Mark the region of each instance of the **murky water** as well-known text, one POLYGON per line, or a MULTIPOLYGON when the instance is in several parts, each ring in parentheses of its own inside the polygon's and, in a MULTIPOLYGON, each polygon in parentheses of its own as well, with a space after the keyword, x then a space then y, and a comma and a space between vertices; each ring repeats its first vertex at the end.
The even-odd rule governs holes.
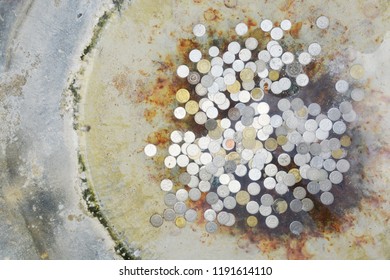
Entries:
MULTIPOLYGON (((356 1, 356 5, 350 5, 345 1, 335 1, 326 6, 320 1, 199 1, 153 1, 153 5, 144 1, 132 1, 130 5, 109 19, 92 53, 87 56, 84 72, 78 79, 81 85, 80 126, 86 125, 92 127, 89 131, 80 133, 81 154, 86 162, 88 182, 96 194, 103 213, 120 238, 144 258, 173 259, 239 259, 288 258, 292 259, 367 258, 390 258, 389 227, 386 222, 390 217, 390 194, 386 188, 389 176, 386 174, 389 148, 388 125, 385 119, 389 114, 387 107, 389 96, 389 74, 385 63, 390 45, 389 28, 389 4, 385 1, 356 1), (205 52, 212 43, 225 48, 227 42, 236 38, 233 27, 242 20, 250 26, 249 33, 261 41, 265 35, 257 28, 264 17, 279 22, 287 17, 294 25, 284 43, 293 51, 307 47, 313 41, 320 43, 323 49, 323 56, 308 70, 313 84, 297 94, 305 100, 330 106, 337 98, 329 92, 337 79, 347 79, 355 86, 365 87, 367 93, 366 98, 355 107, 360 119, 350 127, 353 143, 350 155, 354 168, 343 186, 343 191, 335 195, 339 202, 334 207, 319 209, 310 217, 313 226, 298 237, 282 232, 270 233, 260 229, 251 229, 240 226, 221 230, 214 234, 205 234, 203 221, 178 229, 173 223, 165 222, 161 228, 153 228, 148 221, 152 213, 161 213, 165 207, 159 180, 170 174, 163 166, 170 130, 193 128, 193 123, 175 121, 171 114, 175 104, 175 92, 184 82, 174 77, 177 65, 189 62, 187 56, 189 49, 196 47, 205 52), (351 80, 348 69, 355 63, 363 64, 366 74, 362 80, 351 80), (201 22, 209 29, 207 38, 195 39, 192 33, 192 25, 201 22), (154 143, 160 148, 156 158, 147 159, 142 151, 146 143, 154 143), (323 14, 330 18, 330 29, 322 30, 315 27, 315 19, 323 14)), ((269 99, 271 105, 277 101, 269 99)))

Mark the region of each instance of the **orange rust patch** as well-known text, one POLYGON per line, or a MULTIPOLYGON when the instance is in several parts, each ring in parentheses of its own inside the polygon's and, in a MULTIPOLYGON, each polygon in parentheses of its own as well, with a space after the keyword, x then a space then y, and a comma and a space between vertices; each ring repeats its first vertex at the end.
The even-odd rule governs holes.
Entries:
POLYGON ((221 12, 217 10, 210 7, 211 8, 207 9, 204 13, 204 16, 205 20, 209 21, 213 21, 218 22, 222 20, 223 18, 223 16, 221 12))
POLYGON ((193 49, 196 48, 198 48, 199 45, 200 44, 191 39, 182 38, 178 40, 177 48, 178 54, 180 54, 181 55, 184 62, 189 63, 188 53, 193 49))
POLYGON ((294 4, 295 0, 287 0, 285 4, 284 5, 280 7, 280 10, 284 12, 288 12, 293 4, 294 4))
POLYGON ((194 0, 193 1, 195 4, 199 4, 203 2, 203 0, 194 0))
POLYGON ((293 24, 290 30, 290 33, 292 37, 297 38, 299 35, 299 33, 302 27, 302 22, 298 22, 294 24, 293 24))
POLYGON ((157 110, 149 109, 145 109, 144 112, 144 116, 147 122, 148 121, 149 123, 154 120, 155 117, 157 112, 155 111, 157 110))
POLYGON ((311 257, 312 256, 307 254, 307 253, 304 249, 304 245, 306 241, 307 240, 301 239, 291 239, 287 247, 287 258, 293 260, 299 260, 306 259, 311 257))
POLYGON ((245 23, 247 24, 249 28, 252 27, 256 27, 258 25, 256 21, 254 19, 250 18, 248 18, 245 23))
POLYGON ((279 241, 272 239, 264 239, 260 241, 259 241, 257 245, 260 251, 266 254, 270 254, 272 252, 276 250, 280 247, 280 241, 279 241))
POLYGON ((169 133, 168 129, 160 129, 160 130, 150 133, 147 138, 147 142, 156 145, 163 145, 167 143, 170 139, 169 134, 170 136, 170 131, 169 133))
POLYGON ((121 94, 128 92, 130 88, 130 82, 128 78, 128 74, 124 73, 120 73, 116 75, 115 75, 112 81, 113 84, 117 91, 121 94))

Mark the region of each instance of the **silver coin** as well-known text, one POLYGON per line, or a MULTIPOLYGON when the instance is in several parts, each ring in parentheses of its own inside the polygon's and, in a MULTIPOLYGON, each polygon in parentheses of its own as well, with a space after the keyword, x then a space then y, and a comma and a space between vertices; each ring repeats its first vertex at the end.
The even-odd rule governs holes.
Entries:
POLYGON ((343 176, 341 172, 337 171, 332 171, 329 176, 330 181, 334 184, 340 184, 343 180, 343 176))
POLYGON ((217 215, 215 211, 212 209, 208 209, 204 212, 204 216, 205 220, 210 222, 215 220, 217 215))
POLYGON ((237 108, 231 108, 230 110, 229 108, 228 114, 228 118, 233 121, 238 121, 241 116, 240 110, 237 108))
POLYGON ((265 221, 266 226, 272 229, 277 227, 279 223, 279 220, 275 215, 271 215, 267 217, 265 221))
POLYGON ((205 193, 209 191, 211 188, 211 183, 208 181, 200 181, 199 185, 198 186, 198 187, 200 191, 205 193))
POLYGON ((163 216, 166 221, 171 221, 175 220, 176 216, 176 214, 174 210, 170 208, 166 209, 165 209, 163 213, 163 216))
POLYGON ((256 214, 259 210, 259 204, 255 201, 251 201, 246 205, 246 209, 249 214, 256 214))
POLYGON ((229 187, 226 185, 220 185, 217 189, 217 193, 220 198, 224 198, 228 196, 230 193, 229 187))
POLYGON ((262 205, 267 206, 271 206, 273 204, 274 200, 274 198, 269 194, 266 194, 262 195, 260 200, 262 205))
POLYGON ((259 184, 255 182, 250 183, 247 187, 247 190, 250 195, 255 196, 259 194, 261 189, 259 184))
POLYGON ((236 221, 236 220, 235 216, 231 213, 229 213, 229 220, 225 225, 230 227, 234 225, 236 221))
POLYGON ((210 205, 212 205, 216 203, 219 199, 218 195, 214 192, 209 192, 206 196, 206 202, 210 205))
POLYGON ((332 187, 332 182, 330 180, 326 179, 327 180, 322 180, 318 182, 320 187, 320 190, 324 192, 330 191, 332 187))
POLYGON ((302 199, 306 197, 306 190, 302 187, 298 186, 300 187, 296 187, 293 191, 293 196, 297 199, 302 199))
POLYGON ((311 194, 317 194, 320 190, 320 186, 318 182, 317 182, 312 181, 307 184, 307 191, 311 194))
POLYGON ((345 159, 341 159, 337 162, 336 166, 338 171, 343 173, 347 172, 350 168, 350 163, 345 159))
POLYGON ((198 201, 201 197, 201 191, 197 188, 193 188, 189 190, 189 196, 190 200, 194 201, 198 201))
POLYGON ((302 66, 297 60, 286 66, 286 74, 287 72, 288 76, 296 78, 302 71, 302 66))
POLYGON ((185 172, 183 174, 182 172, 179 176, 179 182, 184 185, 188 185, 191 179, 191 175, 189 173, 185 172))
POLYGON ((153 227, 160 227, 163 223, 163 217, 161 215, 157 214, 153 214, 150 218, 150 222, 153 227))
POLYGON ((322 151, 321 146, 319 143, 312 143, 310 146, 309 151, 310 149, 310 153, 314 156, 316 156, 320 155, 321 151, 322 151))
POLYGON ((180 215, 184 214, 186 212, 187 208, 186 204, 183 202, 179 201, 174 204, 174 208, 173 208, 176 213, 180 215))
POLYGON ((272 212, 272 207, 270 206, 261 205, 259 208, 259 213, 263 216, 265 217, 270 215, 272 212))
POLYGON ((315 103, 311 103, 308 107, 308 111, 309 115, 314 116, 318 116, 321 112, 321 108, 319 104, 315 103))
POLYGON ((279 155, 277 161, 278 159, 278 163, 282 166, 287 166, 291 163, 291 159, 289 155, 285 153, 283 153, 279 155))
POLYGON ((222 200, 218 200, 218 202, 212 205, 211 204, 212 209, 216 212, 218 212, 222 211, 223 207, 224 207, 223 202, 222 200))
POLYGON ((234 173, 236 169, 237 166, 235 162, 231 160, 227 160, 229 161, 226 161, 224 168, 225 172, 228 173, 234 173))
POLYGON ((363 100, 364 98, 365 93, 363 89, 357 88, 356 88, 351 91, 351 96, 352 100, 356 101, 358 102, 363 100))
POLYGON ((320 199, 322 204, 327 205, 331 205, 334 201, 334 197, 332 193, 328 192, 325 192, 321 194, 320 199))
POLYGON ((297 221, 293 221, 292 223, 291 221, 289 228, 292 233, 296 235, 300 235, 303 231, 303 226, 301 222, 297 221))
POLYGON ((314 204, 312 200, 308 198, 304 198, 303 200, 302 198, 302 210, 306 212, 307 212, 311 211, 314 207, 314 204))
POLYGON ((320 156, 315 156, 311 159, 310 164, 313 168, 321 169, 323 165, 323 158, 320 156))
POLYGON ((208 119, 205 124, 205 128, 209 131, 211 131, 217 128, 218 124, 216 120, 214 119, 208 119))
POLYGON ((241 119, 241 121, 242 125, 247 126, 251 126, 253 124, 254 118, 252 117, 244 117, 244 115, 241 119))
POLYGON ((208 181, 212 178, 212 174, 207 171, 206 168, 201 168, 199 172, 199 178, 203 181, 208 181))
POLYGON ((332 108, 328 110, 327 114, 328 118, 332 121, 336 121, 341 117, 341 113, 339 109, 335 108, 332 108))
POLYGON ((225 212, 226 211, 222 211, 218 213, 217 218, 218 223, 222 225, 226 225, 229 221, 229 213, 225 212))
POLYGON ((224 157, 220 156, 215 156, 213 159, 213 163, 216 167, 220 168, 218 167, 222 167, 224 166, 226 161, 224 157))
POLYGON ((298 144, 296 148, 297 152, 302 155, 307 154, 309 151, 310 145, 309 147, 308 143, 302 142, 298 144))
POLYGON ((298 98, 294 98, 291 102, 291 108, 295 111, 297 111, 301 109, 304 105, 304 103, 302 99, 298 98))
POLYGON ((289 100, 287 99, 280 99, 278 102, 277 106, 279 110, 284 112, 285 111, 289 110, 290 109, 290 105, 291 105, 289 100))
POLYGON ((300 212, 302 209, 302 205, 303 207, 301 200, 299 199, 293 199, 290 203, 290 209, 294 212, 300 212))
POLYGON ((224 203, 224 207, 229 210, 234 209, 236 207, 237 203, 234 197, 230 196, 226 196, 228 197, 224 198, 223 203, 224 203))
POLYGON ((275 189, 276 193, 280 194, 278 195, 283 195, 287 193, 289 191, 288 186, 281 182, 280 182, 276 184, 275 189))
POLYGON ((179 189, 178 191, 177 189, 176 196, 177 200, 180 201, 186 201, 188 198, 188 191, 184 189, 179 189))
POLYGON ((353 107, 351 103, 347 101, 344 101, 340 103, 339 108, 339 109, 342 114, 346 114, 352 111, 353 107))
POLYGON ((190 222, 194 222, 195 221, 197 217, 197 213, 196 210, 192 209, 189 209, 185 212, 184 217, 186 220, 186 221, 190 222))
POLYGON ((164 202, 167 206, 171 206, 175 205, 175 204, 177 201, 176 195, 173 193, 167 193, 164 197, 164 202))
POLYGON ((205 226, 206 231, 209 233, 215 233, 218 229, 218 225, 214 222, 207 222, 205 226))
POLYGON ((218 167, 216 166, 211 162, 209 163, 205 166, 206 168, 206 170, 209 174, 214 175, 218 172, 218 167))
POLYGON ((355 111, 352 110, 352 111, 346 114, 343 114, 342 116, 344 120, 344 121, 349 122, 353 122, 357 119, 357 115, 355 111))
POLYGON ((329 140, 328 145, 331 151, 333 151, 339 149, 341 146, 340 140, 336 138, 332 138, 330 139, 329 140))
POLYGON ((347 128, 345 123, 342 121, 336 121, 333 125, 333 132, 339 135, 340 135, 344 133, 345 133, 346 129, 347 128))
POLYGON ((296 183, 295 178, 296 177, 292 174, 286 174, 286 175, 283 180, 283 183, 290 187, 294 185, 296 183))
POLYGON ((304 126, 307 131, 312 131, 312 132, 316 131, 317 127, 318 129, 318 124, 314 119, 310 119, 305 122, 305 126, 304 126))

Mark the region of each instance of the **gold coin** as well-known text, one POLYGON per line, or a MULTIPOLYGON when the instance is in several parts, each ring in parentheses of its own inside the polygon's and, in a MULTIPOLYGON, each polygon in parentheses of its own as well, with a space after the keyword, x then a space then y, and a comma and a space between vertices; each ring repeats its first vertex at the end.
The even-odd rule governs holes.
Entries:
POLYGON ((308 113, 308 111, 306 107, 305 106, 300 109, 301 110, 296 111, 296 116, 300 118, 304 118, 307 117, 308 113))
POLYGON ((236 200, 238 204, 243 206, 247 204, 250 200, 250 196, 248 192, 242 190, 240 191, 236 194, 236 200))
POLYGON ((249 139, 254 139, 256 136, 256 132, 255 128, 251 127, 246 127, 245 129, 244 127, 243 133, 243 137, 249 139))
POLYGON ((186 103, 190 98, 190 94, 188 90, 186 89, 179 89, 176 93, 176 98, 179 103, 186 103))
POLYGON ((281 146, 282 146, 286 144, 288 140, 286 136, 284 135, 280 135, 278 136, 277 137, 277 144, 281 146))
POLYGON ((226 156, 227 161, 228 160, 231 160, 237 162, 235 163, 239 163, 241 161, 241 157, 240 154, 239 154, 236 152, 232 152, 230 153, 226 156))
POLYGON ((279 78, 279 72, 274 70, 270 70, 272 71, 269 71, 269 75, 268 75, 270 80, 273 81, 277 81, 279 78))
POLYGON ((244 147, 244 148, 248 149, 252 149, 255 148, 256 143, 255 139, 251 139, 245 138, 242 140, 242 143, 244 147))
POLYGON ((251 92, 251 96, 254 101, 259 101, 263 99, 264 95, 264 93, 262 89, 260 88, 254 88, 251 92))
POLYGON ((243 69, 240 73, 240 77, 242 81, 248 82, 252 80, 253 80, 254 76, 254 72, 250 69, 248 68, 243 69))
POLYGON ((263 148, 263 143, 261 141, 257 140, 256 141, 255 148, 253 149, 254 151, 255 152, 263 148))
POLYGON ((211 139, 216 140, 222 137, 223 131, 220 127, 217 127, 217 128, 211 131, 209 131, 208 135, 211 139))
POLYGON ((186 221, 184 217, 180 216, 175 219, 175 223, 178 228, 184 228, 186 225, 186 221))
POLYGON ((272 151, 276 150, 276 149, 278 145, 277 141, 273 138, 269 138, 265 141, 264 145, 265 147, 268 151, 272 151))
POLYGON ((343 157, 344 153, 345 152, 341 149, 337 149, 337 150, 332 151, 332 153, 331 153, 333 158, 337 159, 341 159, 343 157))
POLYGON ((200 60, 197 64, 197 69, 200 73, 205 74, 206 74, 210 71, 211 67, 211 65, 209 61, 205 59, 200 60))
POLYGON ((340 142, 343 147, 349 147, 351 144, 351 139, 348 135, 344 135, 340 138, 340 142))
POLYGON ((231 94, 234 94, 239 92, 241 87, 241 86, 240 82, 236 80, 232 85, 228 85, 227 87, 227 91, 231 94))
POLYGON ((196 114, 199 110, 199 106, 197 102, 193 100, 188 101, 185 105, 185 109, 188 114, 192 115, 196 114))
POLYGON ((248 216, 247 221, 248 226, 251 227, 255 227, 258 223, 258 219, 254 216, 248 216))
POLYGON ((290 169, 288 173, 291 174, 293 174, 295 178, 295 182, 297 183, 301 181, 302 179, 302 177, 301 177, 299 169, 295 168, 291 169, 290 169))
POLYGON ((281 214, 287 211, 288 207, 288 205, 286 201, 280 198, 275 200, 272 206, 273 209, 276 213, 281 214))
POLYGON ((359 64, 354 64, 350 69, 350 74, 352 78, 358 80, 358 79, 362 79, 364 77, 365 71, 363 66, 359 64))
POLYGON ((220 156, 225 158, 226 156, 226 150, 224 149, 220 149, 218 152, 213 154, 214 158, 216 156, 220 156))

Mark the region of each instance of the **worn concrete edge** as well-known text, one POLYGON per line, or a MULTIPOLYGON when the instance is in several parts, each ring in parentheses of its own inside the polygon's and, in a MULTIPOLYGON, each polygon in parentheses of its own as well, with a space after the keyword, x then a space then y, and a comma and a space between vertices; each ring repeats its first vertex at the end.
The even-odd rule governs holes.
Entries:
MULTIPOLYGON (((82 97, 80 93, 80 77, 84 75, 88 62, 88 58, 92 57, 97 43, 108 21, 114 14, 121 13, 121 11, 127 7, 131 0, 112 0, 112 6, 108 7, 99 18, 92 32, 89 42, 84 48, 80 56, 80 66, 76 73, 70 75, 67 89, 65 94, 71 97, 73 110, 73 127, 74 131, 84 132, 88 132, 90 128, 88 125, 82 126, 79 122, 79 114, 78 116, 79 107, 82 97)), ((103 212, 99 203, 99 199, 94 189, 91 178, 84 175, 87 171, 87 167, 84 156, 79 148, 77 152, 78 160, 78 168, 80 180, 80 187, 87 209, 101 224, 105 228, 115 244, 115 252, 122 258, 126 260, 131 260, 138 259, 134 253, 134 249, 131 248, 126 241, 122 239, 120 233, 114 228, 113 228, 108 219, 103 212)), ((80 139, 77 133, 77 140, 79 144, 80 139)))

